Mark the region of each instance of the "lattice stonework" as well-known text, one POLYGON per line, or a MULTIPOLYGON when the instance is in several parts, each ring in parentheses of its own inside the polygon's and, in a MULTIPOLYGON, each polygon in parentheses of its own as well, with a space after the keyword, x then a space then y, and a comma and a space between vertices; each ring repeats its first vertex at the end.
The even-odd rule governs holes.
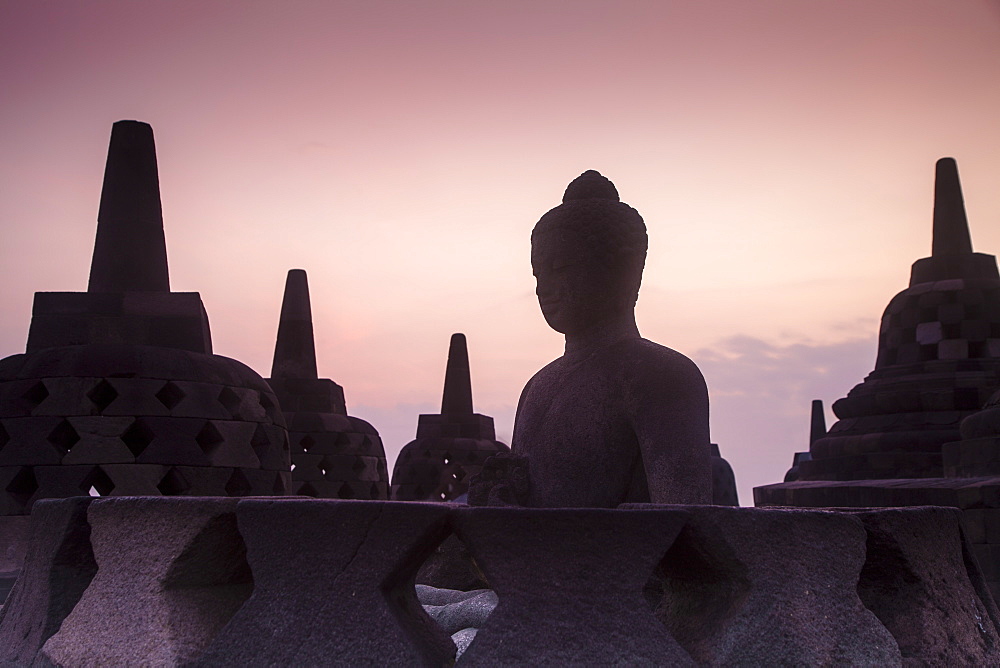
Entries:
MULTIPOLYGON (((59 375, 59 368, 41 377, 24 377, 47 369, 44 361, 88 356, 84 346, 11 357, 0 362, 0 489, 0 514, 26 514, 35 499, 84 495, 199 495, 214 496, 286 494, 290 484, 287 436, 275 397, 266 384, 238 363, 224 358, 172 350, 145 348, 145 368, 122 372, 120 361, 112 359, 113 370, 106 376, 59 375), (198 375, 227 383, 179 379, 173 357, 202 364, 188 367, 198 375), (173 375, 169 381, 154 376, 173 375)), ((136 348, 120 349, 126 359, 136 359, 136 348)))

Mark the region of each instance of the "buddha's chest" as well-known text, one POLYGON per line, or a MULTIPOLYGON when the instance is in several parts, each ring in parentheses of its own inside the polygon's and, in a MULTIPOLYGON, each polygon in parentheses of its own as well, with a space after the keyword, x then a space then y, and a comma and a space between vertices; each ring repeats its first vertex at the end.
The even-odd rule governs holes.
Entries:
POLYGON ((638 449, 635 435, 627 416, 621 378, 611 369, 550 366, 535 376, 523 398, 514 431, 513 451, 529 457, 533 483, 543 483, 548 488, 558 487, 568 494, 572 488, 581 495, 598 480, 618 492, 627 482, 638 449))

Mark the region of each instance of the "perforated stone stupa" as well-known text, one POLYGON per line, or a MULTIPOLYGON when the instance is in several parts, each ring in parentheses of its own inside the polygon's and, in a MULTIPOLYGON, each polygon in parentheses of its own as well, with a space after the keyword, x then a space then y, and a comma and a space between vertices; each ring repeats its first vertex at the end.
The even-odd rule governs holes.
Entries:
POLYGON ((1000 278, 995 257, 973 251, 955 160, 946 157, 937 162, 933 230, 932 256, 913 263, 909 287, 891 300, 882 318, 875 369, 865 380, 832 406, 839 419, 826 436, 811 443, 811 460, 799 463, 800 480, 841 480, 942 477, 942 445, 960 439, 959 423, 980 408, 1000 385, 1000 278))
POLYGON ((261 377, 239 362, 213 354, 207 317, 198 293, 170 292, 153 134, 150 125, 134 121, 115 122, 109 148, 88 292, 78 293, 36 293, 26 351, 0 361, 0 515, 27 514, 37 499, 86 495, 198 495, 225 496, 285 494, 290 481, 287 437, 277 399, 261 377))
POLYGON ((458 498, 468 491, 469 479, 480 471, 486 458, 495 454, 509 451, 508 446, 496 440, 493 417, 474 413, 467 343, 464 334, 456 333, 451 336, 444 388, 441 413, 420 415, 415 440, 404 446, 395 464, 392 479, 392 499, 404 501, 450 501, 458 498))
POLYGON ((310 299, 306 271, 293 268, 287 275, 271 375, 268 382, 276 393, 287 422, 291 447, 293 494, 316 497, 350 499, 387 499, 389 490, 389 479, 383 445, 378 433, 368 422, 347 414, 343 388, 331 379, 318 377, 310 299))

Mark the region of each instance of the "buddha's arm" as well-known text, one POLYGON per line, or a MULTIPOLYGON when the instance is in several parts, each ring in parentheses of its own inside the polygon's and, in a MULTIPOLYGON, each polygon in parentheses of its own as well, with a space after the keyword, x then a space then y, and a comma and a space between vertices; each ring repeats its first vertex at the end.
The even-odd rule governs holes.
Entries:
POLYGON ((625 400, 640 449, 646 474, 651 503, 707 504, 711 502, 711 473, 709 435, 709 408, 707 388, 703 377, 696 365, 684 356, 667 349, 662 349, 666 354, 642 361, 626 381, 625 400))

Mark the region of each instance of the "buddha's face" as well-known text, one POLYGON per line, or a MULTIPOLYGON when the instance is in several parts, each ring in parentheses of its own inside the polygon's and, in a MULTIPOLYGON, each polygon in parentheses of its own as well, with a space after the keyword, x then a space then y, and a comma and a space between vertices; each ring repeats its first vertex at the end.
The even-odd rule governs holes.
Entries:
POLYGON ((571 234, 557 228, 533 234, 531 258, 533 273, 536 279, 536 292, 542 313, 548 325, 562 334, 578 334, 608 320, 618 313, 632 308, 634 301, 622 294, 620 278, 604 264, 598 261, 595 253, 571 234))

